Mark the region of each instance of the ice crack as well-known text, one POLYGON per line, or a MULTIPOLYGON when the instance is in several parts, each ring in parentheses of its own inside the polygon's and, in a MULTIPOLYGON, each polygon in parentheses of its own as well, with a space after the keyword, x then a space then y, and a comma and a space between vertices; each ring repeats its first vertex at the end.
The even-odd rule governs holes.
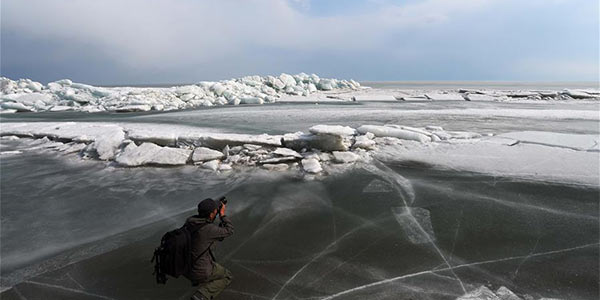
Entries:
POLYGON ((69 288, 57 285, 50 284, 33 281, 24 281, 24 283, 27 283, 35 285, 58 289, 78 294, 82 294, 88 296, 94 297, 107 300, 116 300, 116 299, 105 296, 76 289, 69 288))
MULTIPOLYGON (((600 243, 592 243, 574 247, 539 253, 497 259, 457 265, 453 267, 454 269, 459 268, 475 266, 506 261, 525 258, 526 257, 534 257, 555 254, 571 251, 577 250, 593 246, 599 246, 600 243)), ((415 277, 426 274, 433 274, 435 271, 427 270, 428 271, 423 271, 404 275, 379 281, 357 287, 343 291, 337 293, 326 297, 320 300, 327 300, 337 298, 340 296, 352 293, 356 291, 367 289, 367 288, 384 284, 403 279, 415 277)), ((437 269, 435 272, 443 271, 447 271, 452 268, 437 269)))

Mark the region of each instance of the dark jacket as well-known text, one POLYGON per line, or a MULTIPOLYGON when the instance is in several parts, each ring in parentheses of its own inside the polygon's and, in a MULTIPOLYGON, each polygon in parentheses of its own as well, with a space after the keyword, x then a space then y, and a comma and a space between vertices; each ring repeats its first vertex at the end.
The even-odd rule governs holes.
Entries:
POLYGON ((220 217, 221 221, 220 225, 218 226, 213 223, 207 218, 203 218, 196 215, 188 218, 185 224, 195 226, 201 224, 206 224, 194 233, 192 235, 192 260, 195 261, 192 265, 190 274, 186 277, 192 281, 205 282, 212 272, 214 263, 212 250, 216 241, 220 241, 234 233, 234 227, 230 220, 227 216, 220 217), (210 246, 212 248, 208 251, 204 252, 210 246))

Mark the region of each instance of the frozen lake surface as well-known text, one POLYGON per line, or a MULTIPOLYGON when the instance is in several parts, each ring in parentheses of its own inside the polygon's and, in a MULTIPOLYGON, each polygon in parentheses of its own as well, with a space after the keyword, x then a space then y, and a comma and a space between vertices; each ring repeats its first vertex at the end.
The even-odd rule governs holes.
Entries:
MULTIPOLYGON (((488 174, 443 167, 420 160, 389 158, 353 165, 344 172, 309 180, 296 172, 270 172, 250 169, 231 173, 214 173, 191 166, 168 168, 123 168, 48 151, 11 154, 26 147, 17 140, 2 140, 1 178, 2 220, 1 253, 3 299, 183 299, 193 290, 185 279, 170 279, 166 286, 155 285, 149 260, 163 233, 182 224, 200 199, 227 194, 237 233, 219 245, 217 259, 233 272, 235 279, 221 299, 397 299, 398 295, 413 299, 453 299, 484 284, 495 289, 503 285, 520 294, 568 299, 596 299, 599 291, 599 188, 593 177, 587 184, 488 174)), ((69 121, 183 125, 212 129, 216 131, 254 134, 305 131, 315 124, 339 124, 349 126, 395 124, 418 127, 437 125, 446 129, 498 134, 520 131, 540 131, 598 136, 598 103, 509 103, 456 101, 423 103, 419 102, 280 103, 261 106, 237 106, 159 113, 91 114, 76 112, 1 115, 1 122, 69 121)), ((598 152, 583 152, 587 155, 598 157, 598 152)), ((532 165, 551 162, 530 161, 532 165)))

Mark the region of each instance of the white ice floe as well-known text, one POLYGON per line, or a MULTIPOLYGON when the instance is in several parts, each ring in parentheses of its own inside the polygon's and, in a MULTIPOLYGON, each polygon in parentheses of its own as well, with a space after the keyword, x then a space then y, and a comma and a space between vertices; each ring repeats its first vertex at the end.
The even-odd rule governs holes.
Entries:
POLYGON ((371 150, 375 149, 376 145, 376 143, 374 139, 373 141, 374 136, 375 135, 370 132, 368 132, 364 135, 363 135, 356 137, 353 145, 352 146, 353 150, 359 148, 367 150, 371 150))
POLYGON ((69 110, 92 112, 108 111, 123 112, 141 112, 153 110, 167 110, 184 109, 216 105, 259 104, 276 102, 282 95, 290 95, 307 96, 319 90, 329 90, 340 89, 355 90, 360 88, 360 84, 352 80, 322 79, 315 75, 309 75, 303 73, 295 75, 282 74, 277 78, 270 76, 250 76, 217 82, 201 82, 195 85, 182 86, 166 88, 143 88, 123 87, 105 88, 77 83, 67 80, 52 82, 45 86, 37 82, 25 79, 14 81, 4 77, 0 77, 0 111, 8 110, 20 112, 60 111, 69 110))
POLYGON ((116 126, 111 126, 109 127, 105 127, 106 131, 99 134, 94 138, 94 141, 91 145, 91 149, 95 150, 100 160, 113 160, 118 148, 121 144, 125 138, 125 134, 122 129, 116 126))
POLYGON ((317 173, 322 172, 323 169, 322 169, 321 165, 317 159, 313 158, 306 158, 301 161, 304 172, 316 174, 317 173))
POLYGON ((219 171, 228 171, 232 170, 232 166, 229 164, 225 164, 221 163, 219 167, 219 171))
POLYGON ((422 133, 418 132, 394 127, 373 125, 363 125, 356 129, 362 134, 371 133, 378 137, 393 137, 406 140, 413 140, 421 142, 430 142, 432 138, 422 133))
POLYGON ((273 152, 274 154, 280 156, 289 156, 299 158, 303 158, 303 156, 297 152, 291 149, 285 148, 278 148, 274 151, 273 152))
POLYGON ((322 134, 333 135, 344 136, 355 135, 357 131, 353 128, 347 126, 335 125, 316 125, 309 128, 309 131, 313 134, 317 135, 322 134))
POLYGON ((563 91, 563 93, 575 99, 591 99, 598 98, 598 95, 586 91, 582 91, 566 89, 566 90, 563 91))
POLYGON ((216 160, 211 160, 203 163, 202 162, 201 167, 207 169, 214 171, 217 171, 219 168, 220 161, 215 159, 216 160))
MULTIPOLYGON (((597 152, 583 151, 575 151, 566 147, 551 147, 540 144, 517 143, 503 144, 498 142, 499 137, 488 137, 474 140, 466 140, 460 143, 451 142, 437 143, 432 144, 428 147, 423 147, 417 144, 405 144, 401 147, 397 146, 390 146, 380 149, 375 153, 375 157, 382 160, 418 162, 440 168, 481 173, 497 176, 520 178, 528 180, 573 183, 595 186, 600 184, 600 175, 598 171, 600 165, 597 152)), ((579 141, 575 138, 570 140, 579 141)))
MULTIPOLYGON (((455 299, 458 300, 522 300, 526 299, 528 300, 532 300, 537 299, 529 295, 523 295, 523 297, 520 297, 516 294, 507 288, 503 286, 499 288, 494 292, 486 286, 480 286, 480 287, 465 294, 455 299)), ((537 300, 562 300, 555 298, 548 298, 542 297, 537 300)))
POLYGON ((117 157, 115 161, 120 165, 130 167, 148 165, 185 165, 189 159, 192 151, 187 149, 174 148, 168 147, 163 147, 150 143, 144 143, 137 147, 134 143, 129 143, 117 157))
POLYGON ((360 159, 360 158, 361 157, 354 153, 346 151, 334 151, 332 152, 334 159, 334 161, 338 163, 350 163, 355 162, 360 159))
POLYGON ((217 159, 221 159, 225 156, 223 152, 204 147, 198 147, 194 149, 192 156, 192 160, 194 163, 201 162, 209 161, 217 159))
POLYGON ((495 293, 488 288, 484 286, 481 286, 481 287, 462 296, 457 298, 456 300, 501 300, 495 293))
POLYGON ((296 150, 307 149, 318 149, 326 151, 347 151, 352 144, 351 138, 347 136, 336 135, 332 134, 307 134, 300 132, 283 135, 283 139, 282 140, 283 146, 296 150))
POLYGON ((25 151, 47 150, 74 153, 90 158, 111 161, 123 166, 200 164, 205 168, 224 171, 241 166, 251 167, 256 166, 271 170, 280 170, 301 164, 301 169, 308 173, 327 173, 330 169, 325 166, 335 163, 369 162, 373 157, 383 160, 420 162, 438 167, 496 175, 546 181, 570 182, 587 185, 599 185, 598 135, 569 134, 546 132, 516 132, 487 136, 465 131, 447 131, 438 126, 414 127, 394 124, 359 126, 357 130, 349 126, 343 130, 313 131, 318 134, 300 132, 281 135, 253 135, 213 132, 203 128, 176 125, 156 124, 117 124, 78 122, 3 122, 0 131, 1 139, 32 140, 38 141, 25 151), (356 135, 339 135, 352 132, 356 135))

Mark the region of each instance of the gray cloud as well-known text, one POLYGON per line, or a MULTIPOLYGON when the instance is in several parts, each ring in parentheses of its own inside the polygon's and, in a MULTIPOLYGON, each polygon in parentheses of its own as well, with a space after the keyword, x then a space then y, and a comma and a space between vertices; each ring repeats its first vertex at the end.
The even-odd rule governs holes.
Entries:
POLYGON ((537 27, 536 22, 546 25, 552 22, 537 13, 556 14, 567 8, 583 7, 589 9, 562 13, 561 25, 579 33, 562 39, 598 50, 598 41, 591 37, 597 27, 597 13, 588 11, 598 5, 581 0, 571 2, 532 0, 526 4, 513 0, 434 0, 414 1, 402 5, 384 1, 361 13, 328 16, 312 15, 303 8, 316 6, 307 1, 266 0, 222 1, 186 0, 164 1, 128 0, 78 1, 56 0, 3 0, 2 5, 2 74, 8 76, 30 77, 44 81, 68 77, 93 83, 140 82, 191 82, 203 79, 215 79, 252 74, 306 71, 332 76, 382 80, 407 79, 514 79, 545 80, 548 76, 540 72, 529 72, 518 64, 530 65, 554 60, 562 63, 549 64, 563 73, 558 79, 590 79, 590 69, 580 73, 574 64, 598 65, 598 57, 587 52, 572 57, 560 43, 552 50, 546 48, 512 51, 504 42, 509 40, 513 47, 522 49, 530 42, 538 43, 545 29, 537 27), (521 16, 519 9, 527 11, 530 19, 510 19, 521 16), (588 24, 577 21, 595 16, 588 24), (545 60, 527 59, 538 56, 537 50, 545 60))

